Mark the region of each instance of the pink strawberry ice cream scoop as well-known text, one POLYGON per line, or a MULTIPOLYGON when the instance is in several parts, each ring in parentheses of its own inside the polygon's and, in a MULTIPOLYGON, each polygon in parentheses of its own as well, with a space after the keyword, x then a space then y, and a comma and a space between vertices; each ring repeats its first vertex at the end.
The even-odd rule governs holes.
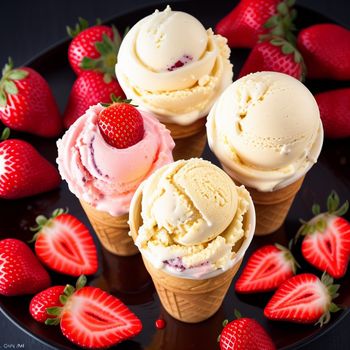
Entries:
POLYGON ((172 152, 174 142, 165 126, 149 113, 139 110, 143 119, 145 132, 142 140, 130 147, 121 149, 110 146, 104 139, 98 126, 98 117, 104 107, 99 104, 89 108, 84 115, 75 122, 57 142, 58 150, 57 162, 61 177, 67 181, 70 191, 80 199, 93 206, 98 210, 107 212, 113 216, 119 216, 128 213, 131 199, 139 184, 155 170, 173 161, 172 152))

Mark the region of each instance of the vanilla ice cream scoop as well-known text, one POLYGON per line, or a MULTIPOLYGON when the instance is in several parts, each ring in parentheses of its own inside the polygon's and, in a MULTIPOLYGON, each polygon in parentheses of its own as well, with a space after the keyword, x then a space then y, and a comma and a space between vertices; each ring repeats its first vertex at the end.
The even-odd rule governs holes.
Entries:
POLYGON ((222 171, 209 162, 198 159, 194 159, 188 162, 179 162, 162 173, 160 178, 156 178, 145 185, 143 198, 144 218, 150 219, 154 222, 159 230, 165 230, 171 235, 173 240, 177 243, 185 245, 201 244, 210 241, 225 230, 231 222, 236 213, 238 198, 237 191, 231 179, 222 171))
POLYGON ((258 72, 246 76, 236 81, 227 88, 214 105, 209 115, 207 125, 208 141, 211 148, 232 177, 244 184, 262 191, 269 191, 281 188, 295 181, 306 173, 317 160, 322 146, 323 132, 318 106, 311 92, 298 80, 288 75, 276 72, 258 72))
POLYGON ((127 97, 135 102, 139 106, 156 114, 160 122, 182 125, 189 125, 206 116, 219 95, 232 81, 233 71, 229 58, 230 52, 226 38, 219 35, 215 35, 211 29, 207 29, 194 17, 189 14, 179 11, 172 11, 168 5, 164 11, 156 11, 138 22, 133 26, 122 41, 118 54, 118 61, 115 68, 118 81, 127 97))
POLYGON ((130 226, 133 239, 143 255, 157 268, 163 268, 169 273, 188 278, 202 278, 216 275, 230 268, 241 259, 252 238, 255 227, 255 212, 249 193, 243 186, 237 186, 223 170, 209 162, 198 158, 193 158, 188 160, 180 160, 165 166, 159 169, 140 185, 133 198, 130 208, 130 226))
POLYGON ((197 61, 202 55, 205 52, 208 40, 207 32, 201 23, 195 18, 187 13, 176 11, 165 11, 161 12, 157 11, 156 15, 150 16, 148 21, 145 22, 142 29, 137 36, 135 49, 138 56, 145 66, 149 67, 156 72, 167 71, 171 71, 192 61, 197 61))

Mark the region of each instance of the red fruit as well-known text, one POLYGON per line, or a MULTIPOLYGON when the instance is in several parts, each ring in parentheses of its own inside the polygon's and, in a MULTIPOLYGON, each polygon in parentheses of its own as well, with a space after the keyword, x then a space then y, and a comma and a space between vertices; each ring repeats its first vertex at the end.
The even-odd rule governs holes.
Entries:
POLYGON ((318 104, 325 134, 326 137, 333 138, 341 138, 350 136, 350 88, 345 88, 343 89, 338 89, 336 90, 323 92, 315 95, 315 98, 318 104))
POLYGON ((293 45, 282 39, 273 39, 269 42, 265 42, 259 43, 252 49, 240 72, 239 77, 242 77, 250 73, 262 71, 273 71, 288 74, 300 80, 303 80, 303 63, 302 58, 293 45))
POLYGON ((166 327, 166 323, 164 319, 157 319, 155 323, 157 329, 164 329, 166 327))
POLYGON ((297 264, 290 250, 278 244, 274 245, 267 245, 260 248, 251 255, 239 278, 236 283, 235 288, 236 292, 244 293, 265 292, 274 290, 286 280, 295 274, 297 264))
POLYGON ((340 216, 345 214, 349 205, 347 201, 338 210, 339 202, 339 196, 333 191, 327 200, 328 211, 325 213, 320 213, 320 209, 319 205, 313 205, 313 212, 316 216, 301 227, 296 237, 297 238, 301 235, 306 237, 303 240, 301 249, 304 257, 310 264, 322 271, 326 271, 330 275, 335 278, 340 278, 344 276, 346 272, 350 257, 350 223, 340 216))
POLYGON ((50 277, 31 250, 24 242, 16 239, 5 239, 0 241, 0 294, 7 296, 12 296, 30 294, 36 293, 48 287, 51 284, 50 277))
POLYGON ((140 113, 133 105, 126 103, 115 102, 104 109, 99 115, 98 124, 102 134, 107 143, 112 146, 120 149, 130 147, 142 140, 144 132, 143 120, 140 113))
POLYGON ((68 27, 67 28, 68 33, 73 39, 70 44, 68 50, 68 57, 70 65, 76 74, 79 75, 86 69, 91 69, 92 65, 96 68, 102 69, 104 73, 107 68, 109 74, 113 74, 115 65, 117 60, 117 55, 121 41, 121 38, 117 30, 113 27, 102 25, 96 25, 88 28, 88 22, 80 17, 79 21, 74 30, 68 27))
POLYGON ((241 0, 239 4, 216 25, 216 32, 228 39, 228 45, 231 47, 245 47, 252 48, 258 41, 259 35, 267 33, 268 29, 264 27, 265 22, 273 15, 277 13, 277 6, 280 0, 241 0))
POLYGON ((59 186, 61 179, 56 168, 38 153, 35 148, 25 141, 15 139, 11 139, 0 142, 0 198, 11 199, 15 199, 30 196, 51 190, 59 186))
POLYGON ((13 62, 9 58, 9 63, 5 65, 0 83, 0 120, 7 126, 15 130, 27 132, 45 137, 54 137, 59 135, 62 129, 62 120, 58 108, 48 84, 40 74, 31 68, 25 67, 17 69, 13 69, 13 62))
POLYGON ((89 107, 98 103, 107 103, 111 101, 111 94, 125 98, 125 95, 116 79, 112 79, 110 82, 106 82, 103 74, 98 72, 90 71, 86 71, 79 76, 74 83, 69 97, 68 104, 64 113, 64 125, 67 129, 77 119, 84 114, 89 107))
POLYGON ((53 286, 55 287, 50 287, 35 295, 32 299, 30 303, 29 309, 30 313, 35 320, 39 322, 43 323, 49 318, 54 318, 55 316, 47 314, 46 309, 49 307, 59 307, 63 306, 59 299, 60 295, 64 293, 65 286, 53 286))
POLYGON ((90 275, 96 273, 98 268, 97 251, 92 237, 85 225, 73 216, 65 213, 63 209, 57 209, 52 213, 52 217, 48 219, 41 215, 37 217, 36 221, 38 226, 32 230, 38 231, 33 238, 36 240, 35 247, 35 251, 39 259, 47 266, 51 269, 61 273, 73 276, 78 276, 82 274, 90 275))
POLYGON ((330 320, 330 313, 340 310, 331 300, 339 295, 335 293, 339 290, 339 285, 332 285, 333 279, 327 275, 322 276, 322 281, 316 276, 310 273, 304 273, 292 277, 283 283, 274 294, 264 310, 264 315, 271 320, 281 320, 299 323, 320 323, 321 326, 330 320))
POLYGON ((239 319, 232 321, 225 326, 220 336, 220 350, 271 350, 277 349, 276 348, 272 340, 268 334, 265 330, 258 322, 253 319, 247 318, 239 318, 239 319))
POLYGON ((326 78, 340 80, 350 80, 350 31, 338 25, 325 23, 311 26, 300 31, 297 40, 297 46, 304 58, 307 69, 307 78, 326 78))
MULTIPOLYGON (((77 290, 72 295, 68 297, 65 304, 59 313, 60 325, 62 333, 72 342, 84 348, 104 348, 109 347, 138 334, 142 328, 142 323, 120 300, 113 296, 98 288, 88 286, 77 290)), ((51 324, 56 324, 55 320, 49 320, 51 324)))

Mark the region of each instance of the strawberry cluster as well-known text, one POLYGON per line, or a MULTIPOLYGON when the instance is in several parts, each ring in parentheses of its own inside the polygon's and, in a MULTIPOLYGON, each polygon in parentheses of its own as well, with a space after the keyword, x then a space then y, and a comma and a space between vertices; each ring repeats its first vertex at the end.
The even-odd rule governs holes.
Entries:
MULTIPOLYGON (((216 25, 216 32, 226 37, 230 47, 243 47, 252 49, 240 72, 239 77, 258 71, 276 71, 288 74, 300 80, 311 79, 329 79, 350 81, 350 31, 338 25, 329 23, 317 24, 301 30, 296 37, 295 33, 297 28, 294 23, 298 13, 294 7, 296 0, 241 0, 235 8, 216 25)), ((326 136, 332 138, 350 137, 350 88, 343 88, 315 94, 323 123, 326 136)))

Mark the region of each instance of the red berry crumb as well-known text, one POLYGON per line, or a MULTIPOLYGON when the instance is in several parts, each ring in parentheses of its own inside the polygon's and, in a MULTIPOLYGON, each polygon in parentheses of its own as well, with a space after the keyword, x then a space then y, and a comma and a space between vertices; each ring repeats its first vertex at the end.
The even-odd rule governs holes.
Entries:
POLYGON ((164 319, 157 319, 155 323, 157 329, 164 329, 166 325, 166 323, 164 319))

